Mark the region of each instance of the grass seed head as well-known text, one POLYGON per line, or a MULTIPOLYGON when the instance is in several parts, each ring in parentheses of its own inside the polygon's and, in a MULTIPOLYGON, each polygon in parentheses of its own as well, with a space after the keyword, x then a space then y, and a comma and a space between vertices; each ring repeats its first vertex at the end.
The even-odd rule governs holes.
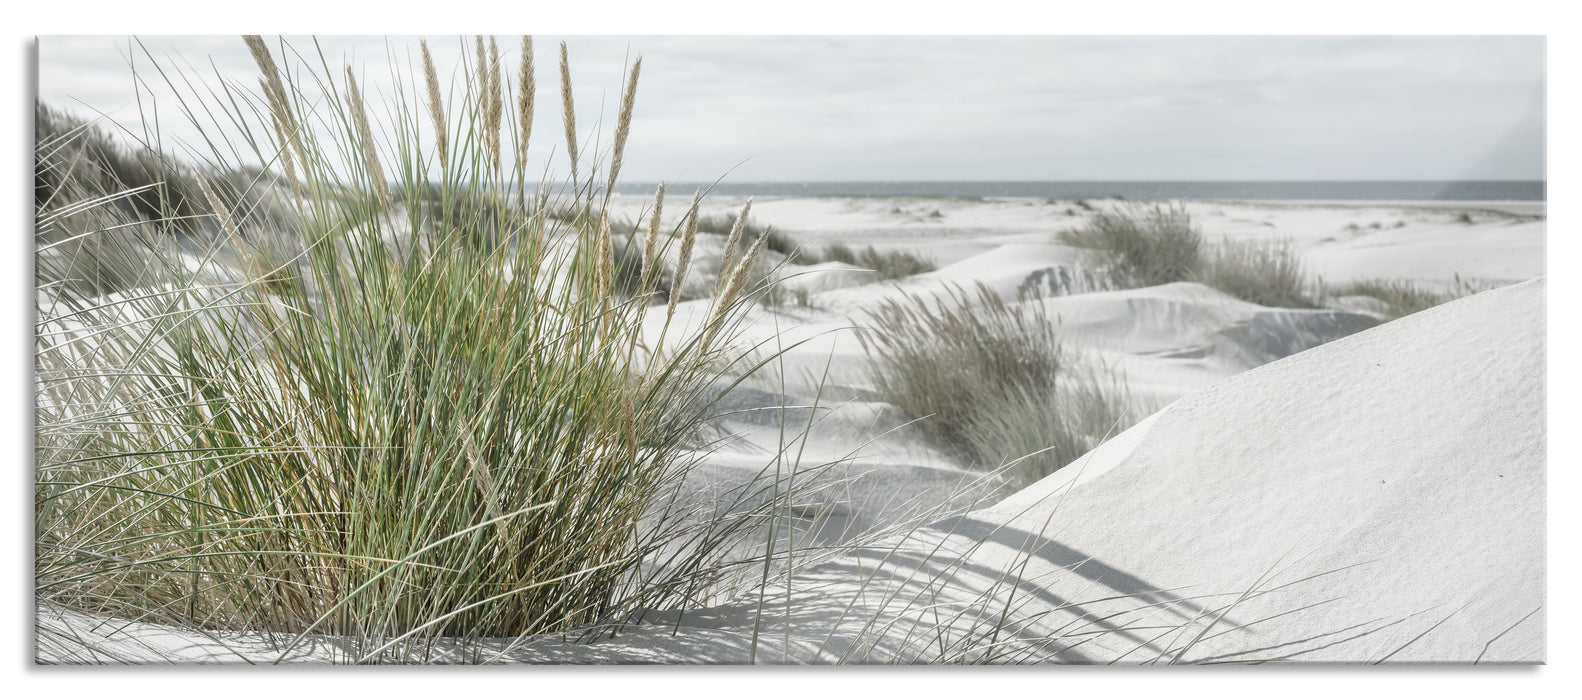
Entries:
POLYGON ((722 260, 716 287, 716 295, 724 288, 733 265, 735 250, 741 239, 752 203, 750 196, 733 224, 722 254, 722 260))
POLYGON ((638 82, 642 60, 640 56, 634 61, 624 90, 618 119, 606 192, 613 193, 623 158, 625 145, 628 138, 635 102, 635 93, 638 82))
POLYGON ((534 61, 532 37, 524 35, 522 39, 519 78, 517 111, 519 123, 519 139, 517 153, 518 170, 524 173, 532 127, 536 86, 534 74, 534 61))
POLYGON ((448 138, 442 98, 437 72, 425 40, 422 40, 421 46, 428 97, 427 101, 429 114, 435 131, 435 143, 443 171, 448 168, 448 138))
POLYGON ((347 97, 351 114, 358 132, 368 176, 374 185, 382 207, 387 209, 390 205, 391 195, 377 152, 366 110, 352 69, 348 65, 346 69, 347 77, 347 97))
POLYGON ((643 269, 643 286, 646 287, 651 270, 657 269, 658 262, 655 258, 657 247, 665 189, 664 183, 660 182, 657 187, 655 200, 644 242, 643 269))
POLYGON ((486 112, 486 119, 488 126, 486 137, 491 152, 493 168, 497 176, 501 169, 501 152, 500 131, 502 123, 503 99, 501 92, 499 51, 495 38, 491 36, 489 40, 489 50, 490 58, 488 76, 488 108, 486 112))
POLYGON ((577 145, 574 104, 567 46, 565 42, 560 42, 560 66, 562 106, 566 140, 574 192, 576 188, 578 151, 577 145))
POLYGON ((669 295, 667 315, 672 317, 682 294, 696 236, 698 214, 701 202, 702 190, 696 191, 683 230, 683 235, 676 268, 669 295))

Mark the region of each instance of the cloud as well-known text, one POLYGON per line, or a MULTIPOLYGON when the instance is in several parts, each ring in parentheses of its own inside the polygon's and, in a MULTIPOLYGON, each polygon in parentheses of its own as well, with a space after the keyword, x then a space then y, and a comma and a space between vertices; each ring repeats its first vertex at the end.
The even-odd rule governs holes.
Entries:
MULTIPOLYGON (((1419 179, 1544 177, 1544 40, 1534 37, 576 37, 568 39, 582 141, 590 144, 600 117, 606 144, 625 65, 641 52, 645 68, 624 173, 628 179, 710 179, 744 160, 735 180, 944 179, 1419 179)), ((104 110, 134 103, 127 38, 45 37, 40 40, 40 97, 67 107, 75 99, 104 110)), ((141 78, 155 91, 162 125, 193 141, 144 53, 202 76, 211 85, 256 86, 256 70, 240 40, 233 37, 149 37, 131 51, 141 78)), ((304 59, 352 60, 371 96, 393 94, 392 70, 410 74, 418 59, 415 39, 291 38, 304 59)), ((561 150, 556 36, 536 40, 539 95, 531 159, 541 164, 561 150)), ((456 76, 471 38, 430 38, 441 72, 456 76)), ((514 68, 517 39, 500 42, 514 68)), ((135 120, 137 111, 120 110, 117 118, 135 120)))

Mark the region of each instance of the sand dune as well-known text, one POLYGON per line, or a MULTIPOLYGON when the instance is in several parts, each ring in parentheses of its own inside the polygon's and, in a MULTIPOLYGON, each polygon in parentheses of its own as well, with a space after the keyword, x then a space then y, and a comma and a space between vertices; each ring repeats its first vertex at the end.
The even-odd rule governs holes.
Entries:
POLYGON ((1534 662, 1544 659, 1544 333, 1544 283, 1537 281, 1468 298, 1234 377, 1181 401, 1060 473, 992 507, 865 549, 771 587, 761 609, 751 594, 739 605, 673 614, 590 647, 535 643, 519 658, 532 661, 745 662, 754 622, 765 644, 757 658, 775 661, 933 661, 942 632, 966 658, 1136 663, 1241 661, 1534 662))
MULTIPOLYGON (((737 582, 725 604, 646 612, 612 638, 581 645, 558 636, 484 644, 481 657, 441 643, 430 660, 589 663, 901 662, 1542 661, 1544 657, 1544 281, 1518 283, 1386 324, 1368 310, 1303 310, 1260 307, 1194 282, 1109 292, 1095 286, 1076 249, 1054 243, 1054 231, 1081 221, 1071 202, 902 198, 758 198, 752 212, 813 248, 828 240, 916 251, 940 264, 936 271, 888 282, 841 262, 786 266, 780 273, 807 301, 759 308, 729 341, 771 363, 725 394, 698 453, 699 467, 673 496, 703 514, 746 513, 772 499, 799 493, 774 541, 743 542, 737 555, 751 558, 764 548, 857 546, 801 567, 788 578, 737 582), (892 407, 877 400, 854 328, 884 301, 981 284, 1010 302, 1043 306, 1066 345, 1124 377, 1139 411, 1160 410, 1058 473, 1019 492, 934 447, 892 407)), ((1209 239, 1289 235, 1313 270, 1337 280, 1389 275, 1439 284, 1453 274, 1512 282, 1543 275, 1543 223, 1518 212, 1481 211, 1468 224, 1446 210, 1402 204, 1333 206, 1187 202, 1209 239)), ((108 625, 85 615, 39 610, 41 660, 238 662, 276 659, 280 641, 243 633, 196 634, 140 623, 108 625), (71 657, 87 645, 108 657, 71 657)), ((711 313, 708 299, 681 303, 668 330, 662 313, 649 315, 649 346, 684 342, 711 313)), ((341 641, 314 637, 286 655, 293 662, 334 662, 341 641)), ((717 269, 723 237, 701 236, 694 269, 717 269)), ((617 196, 616 206, 636 215, 642 199, 617 196)), ((724 212, 740 204, 727 198, 708 205, 724 212)))

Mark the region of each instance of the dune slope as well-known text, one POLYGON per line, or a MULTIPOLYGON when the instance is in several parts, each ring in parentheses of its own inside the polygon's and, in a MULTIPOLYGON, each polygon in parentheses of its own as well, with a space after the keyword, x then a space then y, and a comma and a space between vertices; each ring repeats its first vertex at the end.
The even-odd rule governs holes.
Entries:
POLYGON ((1186 398, 1060 473, 993 507, 857 552, 710 611, 663 614, 591 647, 544 640, 516 654, 523 661, 656 662, 911 662, 945 660, 1108 662, 1541 662, 1544 658, 1544 282, 1539 280, 1470 297, 1235 376, 1186 398))

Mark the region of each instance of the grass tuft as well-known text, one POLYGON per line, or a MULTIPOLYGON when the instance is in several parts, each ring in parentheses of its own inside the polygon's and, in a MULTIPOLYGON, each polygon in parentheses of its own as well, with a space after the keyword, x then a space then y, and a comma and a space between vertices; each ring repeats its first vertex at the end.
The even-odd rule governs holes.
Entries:
MULTIPOLYGON (((714 305, 710 325, 656 357, 642 333, 657 279, 630 273, 638 289, 615 294, 617 260, 659 256, 626 237, 623 256, 605 218, 584 207, 568 222, 505 205, 504 193, 530 191, 521 159, 498 165, 499 78, 484 71, 458 94, 486 95, 479 108, 441 112, 436 69, 424 51, 429 106, 370 119, 348 67, 291 65, 274 100, 188 94, 190 109, 241 130, 202 157, 206 171, 180 200, 170 195, 189 181, 120 165, 168 162, 150 149, 133 155, 95 152, 95 132, 77 127, 38 141, 37 458, 35 476, 35 596, 40 607, 202 630, 249 630, 276 634, 283 653, 310 632, 345 638, 347 662, 422 662, 436 636, 467 640, 534 634, 623 619, 633 609, 695 603, 719 577, 725 550, 762 518, 724 521, 669 507, 725 372, 739 359, 711 346, 709 335, 727 336, 748 302, 739 273, 714 305), (309 104, 308 91, 328 96, 314 114, 343 138, 276 129, 278 104, 309 104), (269 169, 246 169, 236 153, 279 166, 294 144, 300 199, 269 169), (288 216, 227 192, 234 172, 288 216), (79 284, 85 257, 114 283, 79 284), (284 245, 284 259, 257 243, 265 234, 284 245), (423 165, 432 147, 443 165, 436 173, 423 165), (392 169, 387 183, 374 145, 392 169), (417 138, 427 121, 433 144, 417 138), (270 282, 284 270, 291 284, 270 282)), ((741 263, 749 268, 762 239, 741 263)))
POLYGON ((1152 286, 1190 279, 1199 269, 1203 256, 1203 238, 1183 207, 1130 205, 1097 212, 1082 227, 1061 232, 1058 239, 1064 244, 1088 249, 1095 264, 1118 288, 1129 288, 1152 286))
POLYGON ((1112 431, 1128 423, 1124 388, 1098 371, 1086 368, 1062 346, 1041 302, 1007 304, 981 283, 974 295, 957 288, 937 299, 920 295, 889 301, 871 314, 870 322, 858 335, 870 359, 870 375, 879 398, 895 405, 958 459, 981 468, 995 468, 1020 459, 1013 472, 1024 484, 1046 476, 1093 448, 1112 431))
POLYGON ((1131 205, 1098 212, 1081 227, 1061 232, 1058 239, 1061 243, 1086 249, 1088 261, 1116 288, 1134 288, 1186 281, 1203 283, 1246 301, 1266 306, 1292 308, 1317 308, 1320 296, 1307 278, 1300 258, 1290 240, 1244 241, 1225 239, 1216 245, 1207 245, 1184 207, 1131 205))
POLYGON ((1319 304, 1301 260, 1289 239, 1250 241, 1225 239, 1207 255, 1192 279, 1246 301, 1265 306, 1284 308, 1317 308, 1319 304))
POLYGON ((1385 316, 1391 320, 1404 317, 1462 297, 1488 290, 1497 286, 1490 283, 1462 278, 1457 274, 1449 284, 1439 289, 1422 283, 1404 279, 1367 279, 1354 281, 1328 291, 1330 297, 1355 296, 1365 296, 1375 298, 1383 303, 1385 316))
POLYGON ((931 261, 904 251, 891 251, 880 253, 873 245, 861 250, 855 250, 843 243, 832 243, 826 245, 822 252, 822 259, 828 261, 841 262, 874 271, 881 280, 898 279, 935 270, 937 266, 931 261))

